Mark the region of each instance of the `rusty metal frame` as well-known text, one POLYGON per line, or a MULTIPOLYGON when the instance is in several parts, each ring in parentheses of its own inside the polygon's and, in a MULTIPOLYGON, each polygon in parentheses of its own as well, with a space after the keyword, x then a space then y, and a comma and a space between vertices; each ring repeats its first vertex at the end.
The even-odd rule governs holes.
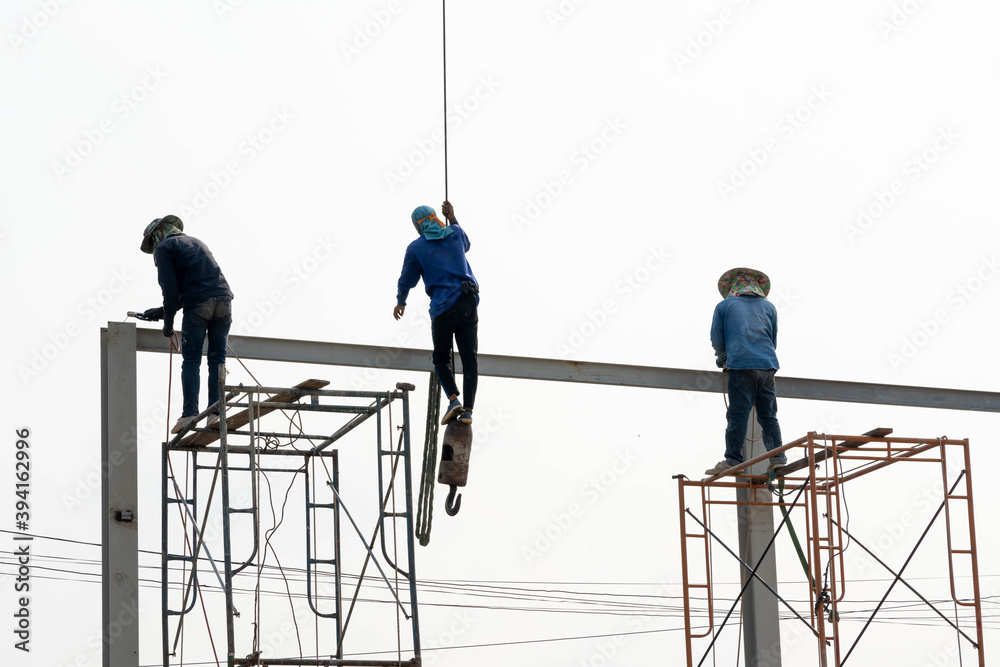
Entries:
MULTIPOLYGON (((847 597, 844 560, 843 500, 841 490, 845 483, 899 463, 927 463, 940 465, 943 485, 942 509, 945 516, 946 549, 951 597, 955 605, 974 608, 977 641, 972 644, 980 667, 985 667, 984 637, 975 528, 969 439, 892 437, 887 435, 836 435, 812 433, 744 463, 745 469, 782 451, 793 462, 777 471, 793 487, 805 486, 805 500, 799 503, 806 518, 804 548, 807 565, 811 627, 817 639, 818 666, 842 666, 848 656, 842 656, 838 604, 847 597), (956 559, 966 559, 972 576, 971 597, 956 584, 956 559), (967 547, 957 547, 956 523, 968 525, 967 547), (948 480, 948 462, 958 457, 960 467, 956 478, 948 480)), ((712 553, 708 529, 696 525, 698 521, 710 527, 712 506, 790 507, 790 503, 781 496, 764 503, 749 494, 749 500, 713 499, 711 489, 759 488, 774 481, 759 475, 732 476, 733 468, 699 481, 677 475, 686 660, 689 667, 694 666, 695 641, 712 635, 715 630, 713 597, 712 553), (695 610, 692 591, 706 591, 706 607, 695 610), (696 629, 692 618, 699 612, 707 612, 707 630, 696 629), (696 493, 692 508, 687 507, 685 492, 690 489, 696 493), (702 518, 690 523, 685 516, 688 509, 702 518), (695 544, 694 553, 688 553, 692 543, 700 540, 704 546, 695 544)), ((888 428, 869 433, 892 433, 888 428)))

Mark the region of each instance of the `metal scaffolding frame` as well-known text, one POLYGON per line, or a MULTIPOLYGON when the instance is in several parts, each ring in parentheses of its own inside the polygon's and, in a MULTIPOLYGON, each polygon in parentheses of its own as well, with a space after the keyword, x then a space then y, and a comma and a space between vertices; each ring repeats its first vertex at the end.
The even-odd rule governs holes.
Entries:
MULTIPOLYGON (((102 487, 103 527, 102 563, 103 583, 103 667, 138 667, 138 580, 136 488, 137 469, 136 352, 170 353, 169 341, 156 329, 137 329, 134 323, 110 323, 101 331, 102 465, 106 471, 102 487)), ((478 356, 481 376, 718 393, 723 390, 722 372, 482 354, 478 356)), ((778 380, 777 396, 789 398, 1000 413, 1000 393, 993 392, 783 377, 778 380)), ((229 336, 229 347, 242 359, 424 372, 431 367, 429 350, 244 336, 229 336)), ((752 540, 762 545, 768 539, 766 524, 748 526, 752 540)), ((760 619, 761 627, 777 626, 777 616, 760 619)))
MULTIPOLYGON (((819 667, 844 665, 898 581, 902 583, 940 616, 975 650, 979 667, 986 667, 973 502, 971 461, 968 440, 889 437, 890 429, 879 429, 862 436, 811 433, 782 447, 747 460, 748 466, 763 462, 779 452, 802 457, 776 471, 777 478, 752 474, 737 474, 735 467, 699 481, 677 475, 678 485, 686 657, 689 667, 695 665, 695 640, 711 638, 704 650, 706 657, 751 581, 761 584, 797 618, 817 640, 819 667), (845 505, 842 489, 846 483, 891 466, 918 463, 939 464, 944 492, 940 506, 898 573, 849 533, 842 518, 845 505), (807 620, 778 594, 776 580, 768 581, 757 573, 762 560, 747 562, 723 542, 711 528, 711 508, 716 505, 741 507, 750 512, 763 509, 769 516, 777 506, 784 517, 767 547, 800 510, 804 514, 805 540, 804 551, 791 527, 790 536, 808 575, 809 607, 807 620), (902 578, 903 572, 942 511, 945 517, 946 549, 951 597, 956 606, 972 609, 975 631, 972 638, 902 578), (896 577, 846 653, 842 652, 839 604, 845 600, 848 585, 844 561, 845 535, 896 577), (742 588, 725 619, 716 629, 711 550, 713 541, 719 543, 740 565, 742 588), (770 491, 763 502, 758 494, 750 493, 733 500, 712 497, 713 489, 760 490, 766 488, 770 491), (961 592, 956 576, 956 558, 966 559, 972 583, 961 592), (704 591, 706 607, 695 610, 693 591, 704 591), (958 548, 956 524, 969 527, 967 535, 961 535, 966 548, 958 548), (686 503, 685 491, 696 492, 696 515, 686 503), (783 493, 774 489, 775 482, 794 486, 795 492, 783 493), (696 613, 707 624, 696 630, 694 619, 696 613), (949 469, 949 459, 959 463, 949 469)), ((770 655, 754 657, 758 664, 772 664, 781 654, 772 650, 770 655)))
MULTIPOLYGON (((227 663, 230 667, 257 665, 299 665, 339 667, 419 665, 421 657, 416 585, 409 427, 409 392, 415 387, 400 383, 393 392, 325 390, 326 381, 310 380, 295 387, 225 386, 225 367, 219 367, 221 401, 205 410, 193 423, 163 445, 161 491, 162 531, 161 575, 163 666, 169 667, 176 650, 185 616, 194 609, 197 597, 199 560, 208 560, 225 595, 227 663), (328 658, 276 657, 262 655, 256 640, 252 650, 237 650, 234 618, 239 616, 234 599, 235 577, 255 563, 262 549, 258 510, 260 504, 257 474, 280 473, 303 476, 305 495, 305 593, 310 611, 333 629, 322 633, 333 641, 328 658), (406 660, 371 660, 344 657, 345 633, 354 600, 345 619, 342 591, 341 514, 348 517, 367 553, 365 563, 374 562, 392 595, 393 601, 409 622, 413 644, 404 651, 406 660), (374 416, 380 505, 375 533, 381 536, 382 559, 402 580, 402 585, 393 587, 371 549, 375 541, 367 545, 340 493, 339 451, 333 447, 374 416), (222 536, 224 572, 221 576, 204 539, 205 528, 217 480, 221 491, 222 536), (231 515, 250 514, 253 526, 252 550, 247 558, 234 562, 231 515), (331 434, 313 435, 302 430, 302 413, 344 414, 351 417, 331 434), (383 443, 383 411, 397 401, 402 403, 403 418, 399 427, 398 448, 383 443), (260 421, 273 411, 282 411, 292 424, 299 417, 300 432, 292 436, 262 429, 260 421), (396 520, 405 524, 407 565, 404 569, 389 553, 385 537, 387 528, 396 538, 396 520), (231 483, 236 473, 249 474, 251 506, 238 508, 231 506, 231 483), (180 609, 170 609, 171 564, 184 563, 183 594, 180 609), (175 506, 181 518, 184 553, 170 554, 170 516, 175 506), (394 490, 399 460, 403 463, 405 511, 386 511, 394 490), (313 528, 332 532, 332 554, 325 558, 313 552, 313 528), (170 456, 187 458, 184 470, 190 469, 190 498, 177 481, 170 456), (199 503, 198 473, 213 474, 207 501, 199 503), (329 495, 326 501, 318 500, 317 483, 321 471, 330 476, 323 488, 329 495), (333 599, 332 610, 321 611, 320 589, 333 599), (196 426, 202 418, 209 419, 217 409, 220 415, 214 425, 196 426), (290 460, 295 461, 290 467, 264 463, 271 459, 290 460), (316 515, 319 510, 328 511, 328 522, 321 524, 316 515), (234 458, 246 457, 245 465, 235 465, 234 458), (392 470, 388 483, 383 468, 392 470), (170 618, 178 619, 172 633, 170 618), (199 458, 209 458, 210 464, 199 463, 199 458), (282 446, 278 437, 290 439, 282 446)), ((254 640, 268 630, 252 620, 254 640)), ((364 567, 357 586, 364 580, 364 567)))

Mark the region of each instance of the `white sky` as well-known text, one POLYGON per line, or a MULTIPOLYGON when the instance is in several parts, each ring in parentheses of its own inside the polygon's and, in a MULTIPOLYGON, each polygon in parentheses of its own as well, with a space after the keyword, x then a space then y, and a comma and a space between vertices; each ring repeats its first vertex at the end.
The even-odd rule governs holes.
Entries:
MULTIPOLYGON (((721 272, 745 264, 768 272, 780 314, 781 375, 996 391, 992 342, 1000 284, 995 214, 1000 6, 990 1, 847 0, 836 4, 746 0, 513 2, 449 6, 449 194, 473 244, 469 259, 482 285, 481 352, 713 370, 707 334, 721 272)), ((154 267, 138 248, 145 223, 171 212, 212 248, 236 294, 234 332, 273 337, 429 348, 425 297, 418 287, 402 322, 390 319, 400 262, 413 233, 408 212, 443 199, 440 5, 427 0, 339 3, 224 0, 176 3, 13 1, 0 8, 3 151, 0 250, 5 282, 3 425, 8 463, 0 530, 14 531, 14 429, 31 430, 31 531, 92 544, 100 541, 100 492, 92 480, 100 460, 99 327, 160 302, 154 267)), ((477 403, 480 432, 462 514, 444 516, 440 489, 432 543, 417 552, 420 579, 525 582, 526 588, 675 596, 680 573, 675 473, 696 476, 723 453, 724 408, 721 396, 484 379, 477 403), (527 558, 525 550, 575 502, 585 511, 539 558, 527 558), (585 491, 588 481, 614 468, 625 469, 599 498, 585 491)), ((812 430, 852 434, 887 425, 899 435, 969 437, 973 443, 983 595, 991 595, 987 651, 996 652, 1000 539, 991 510, 1000 500, 987 468, 997 441, 995 415, 785 400, 779 413, 786 442, 812 430)), ((618 635, 636 629, 680 628, 682 620, 426 606, 421 611, 424 643, 470 645, 607 634, 619 637, 610 665, 654 657, 681 664, 682 632, 618 635)), ((9 630, 0 646, 3 663, 61 667, 99 664, 100 590, 96 577, 35 569, 31 654, 15 652, 9 630)), ((909 514, 918 518, 886 555, 900 565, 930 515, 919 500, 935 475, 904 470, 861 484, 848 502, 873 543, 909 514)), ((166 357, 145 355, 139 363, 139 419, 152 423, 142 442, 140 548, 159 551, 159 454, 168 371, 166 357)), ((600 665, 607 638, 428 652, 428 664, 600 665)), ((943 629, 882 624, 861 645, 851 664, 881 664, 889 649, 897 664, 924 664, 955 639, 943 629)), ((97 546, 36 540, 34 553, 73 559, 33 564, 76 572, 100 572, 97 546)), ((249 367, 266 384, 291 384, 315 375, 350 389, 359 372, 257 364, 249 367)), ((158 592, 143 588, 141 665, 156 664, 160 656, 158 592)), ((385 390, 400 380, 414 381, 414 441, 421 441, 426 375, 385 372, 364 387, 385 390)), ((943 597, 941 559, 912 565, 935 597, 943 597)), ((783 581, 802 578, 787 540, 779 544, 783 581)), ((813 664, 813 643, 787 646, 785 664, 813 664)), ((9 620, 16 602, 12 578, 2 579, 0 611, 9 620)), ((877 600, 885 584, 859 584, 854 600, 877 600)), ((293 530, 278 537, 293 562, 302 537, 293 530)), ((720 665, 737 653, 734 627, 725 637, 720 665)), ((203 639, 192 638, 187 659, 206 659, 203 639)), ((376 495, 371 485, 354 488, 361 504, 376 495)), ((7 573, 12 535, 0 533, 7 573)), ((181 408, 176 377, 170 416, 181 408)), ((789 598, 803 600, 806 589, 789 585, 789 598)), ((359 632, 392 634, 359 621, 359 632)))

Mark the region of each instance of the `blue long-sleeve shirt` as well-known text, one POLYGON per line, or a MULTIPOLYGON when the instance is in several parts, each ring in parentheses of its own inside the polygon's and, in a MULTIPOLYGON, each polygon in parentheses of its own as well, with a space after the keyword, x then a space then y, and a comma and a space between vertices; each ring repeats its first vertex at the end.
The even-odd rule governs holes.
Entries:
POLYGON ((711 342, 717 356, 727 358, 726 367, 734 370, 755 369, 779 369, 775 350, 777 342, 777 310, 767 299, 756 295, 746 296, 729 296, 717 305, 714 312, 711 330, 711 342))
POLYGON ((157 245, 154 251, 154 256, 158 272, 158 279, 163 297, 164 323, 172 325, 176 312, 181 308, 189 308, 209 298, 216 297, 233 298, 233 294, 217 262, 208 247, 200 240, 185 234, 178 234, 166 238, 157 245))
POLYGON ((398 284, 397 304, 405 306, 408 293, 423 278, 426 293, 430 298, 430 317, 434 318, 449 309, 460 297, 462 283, 471 281, 478 284, 466 257, 471 244, 466 234, 456 221, 450 225, 454 232, 445 238, 431 241, 421 236, 409 244, 406 251, 398 284))

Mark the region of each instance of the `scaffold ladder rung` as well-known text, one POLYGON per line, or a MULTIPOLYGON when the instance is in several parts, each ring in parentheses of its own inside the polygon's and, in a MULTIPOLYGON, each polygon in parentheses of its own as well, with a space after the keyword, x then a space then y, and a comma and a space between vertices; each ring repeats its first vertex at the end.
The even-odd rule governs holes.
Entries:
MULTIPOLYGON (((339 546, 340 542, 339 504, 335 502, 315 502, 310 496, 315 475, 311 474, 309 463, 304 469, 305 481, 306 571, 306 588, 308 605, 316 616, 336 620, 337 640, 340 644, 341 626, 340 592, 341 580, 341 572, 339 546), (332 558, 320 558, 313 553, 313 549, 319 550, 319 546, 313 544, 313 531, 320 532, 320 522, 316 515, 316 510, 327 510, 334 537, 332 558), (321 611, 319 605, 320 575, 333 577, 333 584, 336 590, 334 611, 321 611), (315 565, 330 565, 333 569, 332 573, 319 571, 315 565)), ((328 473, 332 479, 322 487, 327 490, 326 484, 331 484, 334 489, 339 489, 339 468, 338 459, 335 455, 332 460, 331 469, 328 473)))
POLYGON ((310 563, 315 564, 319 564, 336 565, 336 559, 324 559, 312 558, 309 559, 310 563))

